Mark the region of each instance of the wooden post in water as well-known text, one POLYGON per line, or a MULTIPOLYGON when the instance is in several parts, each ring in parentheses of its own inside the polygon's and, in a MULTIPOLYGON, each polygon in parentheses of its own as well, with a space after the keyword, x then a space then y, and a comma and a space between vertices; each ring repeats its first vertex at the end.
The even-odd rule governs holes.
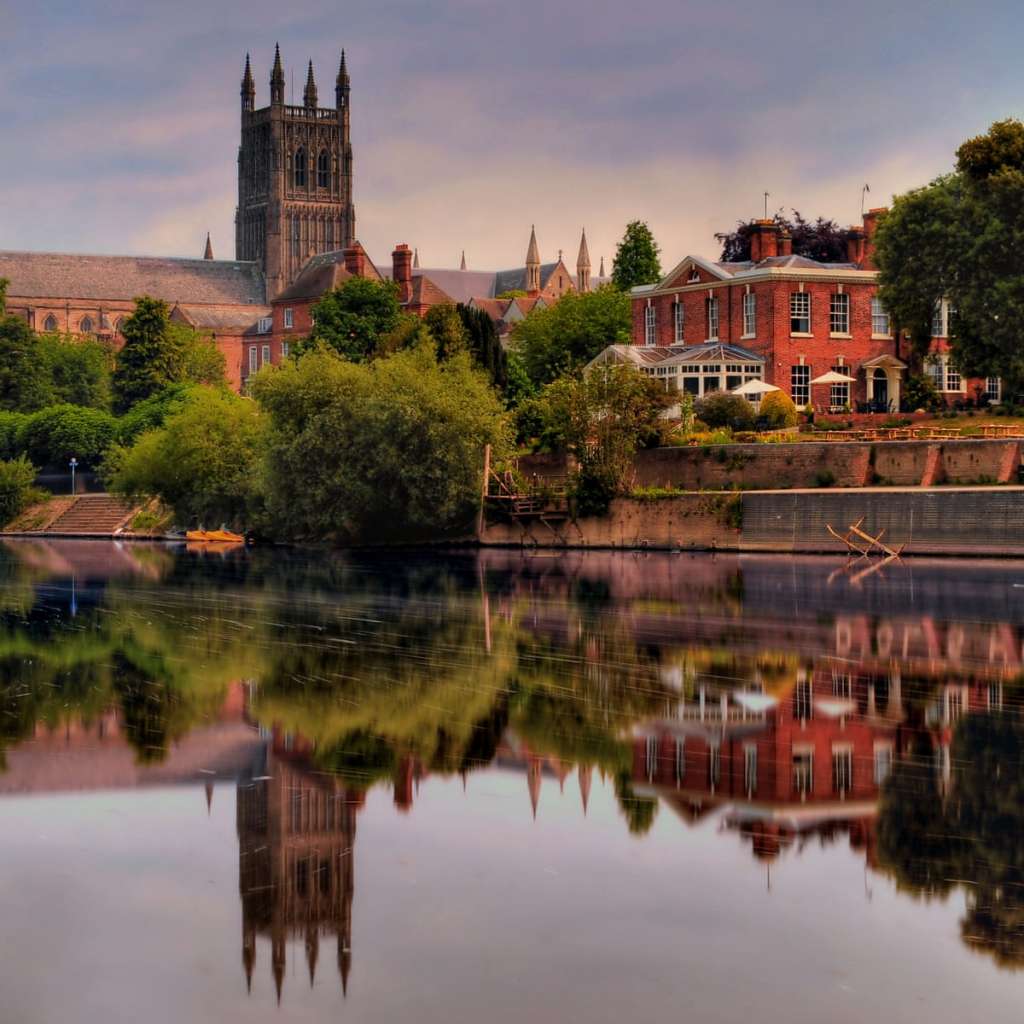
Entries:
POLYGON ((481 496, 481 502, 478 515, 477 532, 477 541, 482 543, 484 527, 486 500, 490 474, 491 446, 489 443, 484 446, 484 455, 481 496))

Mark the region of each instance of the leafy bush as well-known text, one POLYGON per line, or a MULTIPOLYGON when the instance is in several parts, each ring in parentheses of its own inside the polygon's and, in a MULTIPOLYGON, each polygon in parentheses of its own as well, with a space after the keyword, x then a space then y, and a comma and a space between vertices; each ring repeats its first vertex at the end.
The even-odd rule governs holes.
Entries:
POLYGON ((177 383, 169 386, 135 405, 117 421, 117 430, 118 440, 123 444, 129 445, 144 432, 162 426, 167 419, 179 412, 194 398, 197 392, 196 386, 191 383, 177 383))
POLYGON ((904 382, 902 392, 902 404, 910 411, 923 410, 933 412, 945 407, 943 401, 937 390, 931 377, 924 374, 910 374, 904 382))
POLYGON ((29 417, 27 413, 0 411, 0 459, 12 459, 21 454, 22 450, 20 439, 21 432, 29 417))
POLYGON ((5 525, 21 513, 33 499, 36 469, 24 456, 10 461, 0 461, 0 524, 5 525))
POLYGON ((712 428, 728 427, 741 430, 754 428, 756 417, 752 404, 744 397, 723 392, 714 392, 697 401, 695 409, 697 417, 712 428))
POLYGON ((782 390, 765 394, 761 401, 758 413, 758 417, 764 421, 769 429, 779 429, 796 427, 799 418, 797 410, 791 398, 782 390))
POLYGON ((114 417, 104 411, 71 405, 57 405, 39 411, 28 417, 19 434, 19 444, 33 461, 42 466, 63 466, 74 456, 84 466, 96 466, 116 439, 117 427, 114 417))
POLYGON ((587 466, 579 472, 573 480, 571 492, 575 500, 575 515, 581 518, 606 515, 612 501, 618 490, 618 480, 615 473, 603 466, 587 466))

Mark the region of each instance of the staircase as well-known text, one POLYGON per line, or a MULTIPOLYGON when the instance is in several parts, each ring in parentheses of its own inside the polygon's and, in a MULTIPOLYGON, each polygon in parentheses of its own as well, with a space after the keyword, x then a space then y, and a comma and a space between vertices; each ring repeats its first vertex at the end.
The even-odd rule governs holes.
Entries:
POLYGON ((135 505, 120 498, 105 494, 89 494, 78 496, 70 507, 46 528, 45 533, 69 536, 112 536, 125 526, 137 510, 135 505))

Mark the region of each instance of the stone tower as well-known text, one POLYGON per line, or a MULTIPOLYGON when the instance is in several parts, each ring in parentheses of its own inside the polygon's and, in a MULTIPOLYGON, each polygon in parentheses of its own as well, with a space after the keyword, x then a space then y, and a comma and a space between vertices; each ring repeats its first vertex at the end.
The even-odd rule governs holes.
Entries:
POLYGON ((256 110, 255 88, 248 55, 241 85, 241 141, 238 160, 238 205, 236 213, 236 259, 260 262, 266 277, 268 299, 272 299, 291 283, 312 254, 349 248, 354 238, 355 218, 352 197, 352 151, 350 141, 350 82, 343 50, 335 86, 335 108, 319 108, 312 61, 309 66, 302 107, 285 104, 285 79, 279 48, 275 48, 274 64, 270 80, 270 106, 256 110))

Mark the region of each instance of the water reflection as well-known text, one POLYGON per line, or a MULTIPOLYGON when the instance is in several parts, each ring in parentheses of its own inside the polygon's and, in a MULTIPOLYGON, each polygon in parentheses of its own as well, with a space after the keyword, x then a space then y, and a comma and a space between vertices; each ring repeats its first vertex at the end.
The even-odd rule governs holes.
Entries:
POLYGON ((769 887, 775 862, 796 862, 808 843, 846 842, 876 879, 891 878, 908 897, 939 901, 963 893, 962 943, 1003 968, 1024 965, 1024 734, 1019 683, 1024 642, 1024 566, 1005 563, 917 563, 855 582, 834 573, 834 560, 578 554, 550 557, 494 552, 436 559, 408 555, 372 558, 239 551, 217 556, 183 550, 75 542, 8 543, 0 572, 0 794, 31 794, 177 784, 202 785, 209 808, 215 780, 236 780, 242 983, 267 970, 279 1000, 298 956, 313 986, 329 957, 343 997, 352 973, 356 826, 370 794, 386 787, 398 814, 412 813, 420 785, 437 778, 465 787, 474 776, 521 778, 523 828, 544 812, 544 787, 574 788, 585 820, 594 785, 610 789, 626 832, 647 844, 666 815, 678 828, 658 831, 657 843, 684 845, 691 830, 714 825, 718 843, 740 842, 769 887))

